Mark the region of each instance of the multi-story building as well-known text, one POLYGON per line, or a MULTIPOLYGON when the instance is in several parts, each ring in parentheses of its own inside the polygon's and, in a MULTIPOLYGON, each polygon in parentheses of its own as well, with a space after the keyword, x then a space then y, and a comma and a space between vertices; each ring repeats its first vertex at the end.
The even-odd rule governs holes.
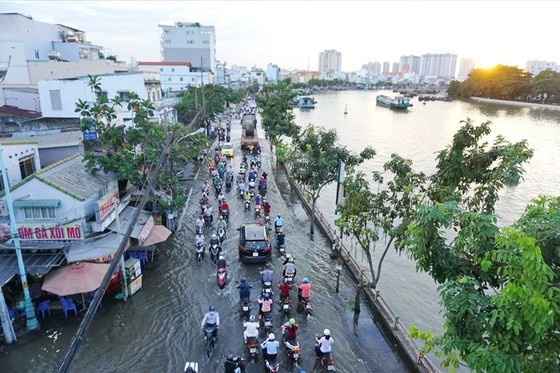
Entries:
POLYGON ((327 79, 333 76, 337 73, 341 71, 341 52, 334 50, 325 50, 319 54, 319 71, 323 79, 327 79))
POLYGON ((275 84, 279 81, 281 80, 281 70, 277 65, 270 63, 267 65, 266 72, 266 80, 268 83, 275 84))
POLYGON ((419 76, 433 76, 442 78, 447 79, 453 79, 456 73, 456 69, 457 55, 448 53, 444 54, 426 54, 421 56, 420 63, 419 76))
POLYGON ((560 72, 560 66, 556 62, 544 61, 533 60, 531 61, 527 61, 525 69, 526 72, 530 73, 534 76, 538 75, 541 72, 545 70, 550 70, 556 72, 560 72))
POLYGON ((387 74, 391 71, 389 69, 390 67, 390 63, 386 61, 384 62, 383 63, 383 67, 382 72, 383 74, 387 74))
POLYGON ((472 58, 461 58, 460 63, 458 77, 458 81, 462 81, 466 80, 471 71, 475 68, 474 61, 472 58))
POLYGON ((400 70, 400 64, 397 62, 393 62, 392 67, 392 73, 398 73, 400 70))
POLYGON ((161 83, 161 87, 164 92, 179 92, 185 90, 187 86, 197 86, 199 87, 204 84, 209 84, 213 83, 213 76, 209 72, 197 71, 193 71, 192 67, 190 62, 156 62, 140 61, 138 64, 138 68, 143 71, 150 72, 154 72, 159 74, 161 83))
POLYGON ((197 69, 201 68, 205 71, 216 72, 216 39, 214 26, 203 26, 197 22, 192 23, 186 22, 176 22, 174 26, 166 25, 159 25, 160 29, 160 33, 161 55, 164 62, 189 62, 191 66, 197 69))
POLYGON ((401 56, 400 58, 399 69, 400 67, 399 72, 406 73, 404 74, 411 73, 419 74, 420 70, 420 57, 412 55, 407 55, 409 56, 401 56))

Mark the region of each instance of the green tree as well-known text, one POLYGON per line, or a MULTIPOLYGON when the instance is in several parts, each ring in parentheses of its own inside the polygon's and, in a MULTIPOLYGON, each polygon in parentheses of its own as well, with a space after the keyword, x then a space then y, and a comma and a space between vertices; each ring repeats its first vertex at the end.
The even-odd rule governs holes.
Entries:
POLYGON ((276 146, 281 142, 283 137, 292 137, 298 134, 300 129, 295 123, 290 103, 297 93, 292 90, 290 85, 280 81, 277 85, 269 85, 265 86, 262 92, 257 98, 257 102, 262 120, 261 119, 262 126, 272 146, 276 146))
POLYGON ((533 80, 532 95, 540 98, 541 102, 560 102, 560 73, 549 70, 545 70, 538 74, 533 80))
POLYGON ((370 147, 365 148, 359 155, 352 154, 346 147, 337 144, 337 134, 335 129, 326 130, 310 124, 298 137, 294 137, 288 157, 288 163, 291 167, 290 177, 298 182, 312 202, 312 207, 310 229, 310 236, 313 240, 316 202, 323 187, 335 181, 338 174, 339 161, 344 161, 346 168, 350 172, 365 160, 370 159, 375 155, 375 151, 370 147))
POLYGON ((424 174, 415 172, 412 168, 412 161, 393 154, 390 160, 383 165, 384 173, 376 171, 372 173, 373 186, 367 181, 364 173, 359 172, 346 178, 344 187, 346 197, 343 202, 337 206, 337 211, 341 217, 335 222, 345 235, 349 235, 355 239, 366 255, 371 275, 371 283, 362 282, 357 288, 355 303, 355 310, 359 311, 360 290, 364 286, 376 287, 381 275, 381 270, 384 259, 394 240, 398 242, 403 238, 410 220, 413 215, 420 200, 426 178, 424 174), (375 271, 372 256, 376 249, 379 241, 385 245, 375 271))

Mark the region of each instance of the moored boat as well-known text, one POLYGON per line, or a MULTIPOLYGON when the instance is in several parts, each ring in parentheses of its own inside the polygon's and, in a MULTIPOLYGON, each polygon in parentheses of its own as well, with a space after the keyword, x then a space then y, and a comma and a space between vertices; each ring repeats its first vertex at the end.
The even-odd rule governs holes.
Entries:
POLYGON ((315 101, 313 97, 309 96, 300 96, 298 105, 300 109, 314 109, 315 107, 315 101))
POLYGON ((414 106, 410 102, 410 97, 400 96, 392 97, 385 95, 378 95, 376 98, 376 102, 378 105, 387 107, 393 109, 401 110, 405 110, 409 107, 414 106))

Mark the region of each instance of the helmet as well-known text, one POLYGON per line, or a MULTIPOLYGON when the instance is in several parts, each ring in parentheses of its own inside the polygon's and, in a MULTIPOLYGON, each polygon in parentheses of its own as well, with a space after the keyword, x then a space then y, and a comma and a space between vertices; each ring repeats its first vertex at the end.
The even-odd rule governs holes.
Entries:
POLYGON ((219 217, 219 220, 223 220, 223 216, 221 214, 219 217))
POLYGON ((283 233, 283 229, 281 228, 279 228, 278 231, 279 235, 281 233, 283 233))
POLYGON ((271 341, 275 340, 275 336, 274 333, 270 333, 268 337, 269 340, 271 341))
POLYGON ((233 357, 234 358, 232 354, 228 354, 227 357, 227 361, 233 361, 233 357))
POLYGON ((218 236, 214 233, 212 236, 213 239, 216 239, 217 237, 218 236))
POLYGON ((279 214, 278 213, 277 218, 281 218, 281 215, 279 214))
POLYGON ((251 321, 255 321, 255 316, 253 315, 251 315, 249 319, 251 321))
POLYGON ((294 318, 290 318, 289 321, 290 325, 295 325, 296 322, 294 318))
POLYGON ((272 267, 272 265, 270 262, 266 264, 266 268, 269 269, 273 268, 272 267))
POLYGON ((286 254, 286 259, 291 259, 291 254, 287 253, 289 254, 286 254))
POLYGON ((215 312, 216 310, 214 306, 210 306, 209 309, 210 312, 215 312))
POLYGON ((240 281, 241 283, 245 283, 245 279, 242 278, 240 281))
POLYGON ((202 213, 201 215, 200 213, 199 218, 201 218, 202 220, 203 216, 202 213))
POLYGON ((304 278, 303 281, 303 283, 308 283, 308 278, 304 278))
POLYGON ((222 256, 221 254, 219 257, 219 260, 223 260, 224 258, 223 254, 222 256))
POLYGON ((330 336, 330 330, 328 329, 324 329, 323 334, 326 336, 330 336))
POLYGON ((293 258, 289 258, 288 261, 289 263, 293 263, 294 262, 293 258))
POLYGON ((269 293, 266 293, 263 295, 264 299, 269 299, 269 293))

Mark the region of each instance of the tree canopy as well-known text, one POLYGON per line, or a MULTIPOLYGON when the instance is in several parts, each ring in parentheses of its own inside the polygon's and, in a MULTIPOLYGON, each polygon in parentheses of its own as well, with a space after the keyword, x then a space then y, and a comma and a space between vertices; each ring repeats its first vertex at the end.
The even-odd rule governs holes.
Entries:
POLYGON ((265 86, 262 92, 256 96, 258 105, 262 120, 261 119, 262 126, 272 145, 276 145, 280 143, 283 137, 292 137, 298 134, 301 129, 295 123, 291 105, 290 104, 293 98, 298 94, 292 90, 290 85, 280 81, 278 84, 265 86))

